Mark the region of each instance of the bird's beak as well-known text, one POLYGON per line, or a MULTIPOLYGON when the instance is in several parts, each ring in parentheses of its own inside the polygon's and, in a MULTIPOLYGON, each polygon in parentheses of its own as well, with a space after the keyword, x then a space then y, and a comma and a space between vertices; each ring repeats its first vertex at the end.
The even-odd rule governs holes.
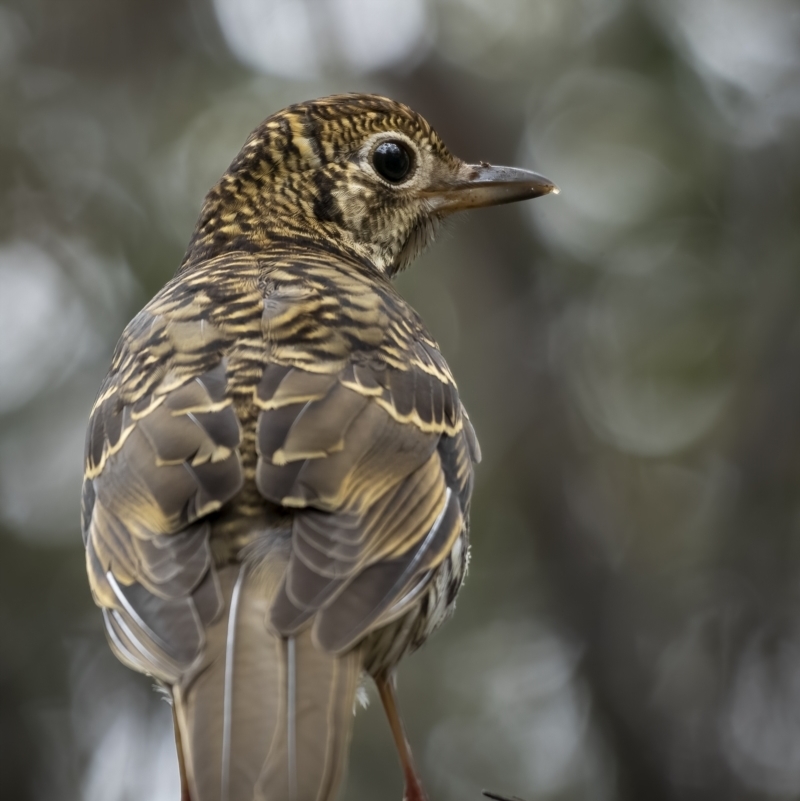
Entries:
POLYGON ((460 210, 509 203, 538 197, 549 194, 559 194, 559 189, 552 181, 536 173, 522 169, 484 164, 474 165, 465 164, 454 177, 425 192, 426 197, 437 212, 446 214, 460 210))

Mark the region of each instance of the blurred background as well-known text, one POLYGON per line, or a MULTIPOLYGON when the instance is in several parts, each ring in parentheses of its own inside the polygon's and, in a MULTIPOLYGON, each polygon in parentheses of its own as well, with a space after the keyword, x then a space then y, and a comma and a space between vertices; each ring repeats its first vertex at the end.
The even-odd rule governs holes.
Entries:
MULTIPOLYGON (((257 123, 290 102, 347 90, 384 92, 423 113, 460 157, 537 169, 561 185, 561 195, 460 219, 398 283, 432 329, 457 377, 484 449, 474 502, 472 567, 454 620, 400 671, 400 696, 432 801, 478 801, 482 787, 534 801, 800 799, 800 5, 787 0, 0 0, 0 796, 21 801, 178 801, 170 712, 145 679, 122 668, 108 652, 85 580, 78 514, 84 431, 89 410, 122 327, 177 269, 203 198, 257 123)), ((378 703, 358 715, 345 801, 400 798, 401 774, 378 703)))

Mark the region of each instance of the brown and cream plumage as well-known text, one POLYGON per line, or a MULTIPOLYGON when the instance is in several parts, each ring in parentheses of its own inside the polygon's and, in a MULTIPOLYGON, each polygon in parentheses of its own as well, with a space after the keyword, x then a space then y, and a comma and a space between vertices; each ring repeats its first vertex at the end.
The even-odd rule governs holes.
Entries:
POLYGON ((416 312, 395 292, 390 279, 432 239, 439 221, 454 210, 534 197, 556 190, 549 181, 526 171, 465 164, 451 155, 426 121, 406 107, 382 97, 347 95, 298 104, 272 116, 255 131, 207 200, 179 272, 125 328, 89 423, 82 508, 89 580, 113 649, 122 662, 165 683, 173 697, 184 798, 193 801, 328 801, 334 797, 346 763, 357 686, 363 670, 375 677, 406 771, 407 799, 423 799, 395 707, 392 672, 404 654, 419 646, 450 612, 466 569, 469 502, 479 447, 449 368, 416 312))

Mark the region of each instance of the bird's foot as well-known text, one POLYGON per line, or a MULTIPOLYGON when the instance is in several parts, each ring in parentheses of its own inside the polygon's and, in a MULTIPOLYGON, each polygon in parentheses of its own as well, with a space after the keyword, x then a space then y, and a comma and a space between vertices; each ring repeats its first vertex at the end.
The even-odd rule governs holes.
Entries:
POLYGON ((484 790, 482 793, 486 798, 493 799, 493 801, 522 801, 524 800, 515 795, 513 796, 507 796, 496 793, 490 791, 484 790))

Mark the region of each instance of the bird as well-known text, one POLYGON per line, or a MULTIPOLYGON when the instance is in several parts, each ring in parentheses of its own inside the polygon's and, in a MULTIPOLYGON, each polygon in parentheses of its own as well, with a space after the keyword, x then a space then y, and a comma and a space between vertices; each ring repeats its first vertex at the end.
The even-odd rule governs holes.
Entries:
POLYGON ((443 220, 456 211, 529 199, 559 191, 551 181, 528 170, 466 163, 452 155, 428 121, 405 105, 378 95, 345 94, 298 103, 270 116, 254 131, 206 200, 178 271, 124 329, 92 409, 87 431, 81 513, 89 583, 112 650, 124 664, 155 679, 171 699, 183 801, 332 801, 343 781, 360 683, 371 676, 382 700, 404 774, 406 801, 426 800, 397 705, 395 674, 402 657, 418 648, 451 613, 468 564, 469 507, 480 446, 448 365, 421 319, 391 282, 433 239, 443 220))

